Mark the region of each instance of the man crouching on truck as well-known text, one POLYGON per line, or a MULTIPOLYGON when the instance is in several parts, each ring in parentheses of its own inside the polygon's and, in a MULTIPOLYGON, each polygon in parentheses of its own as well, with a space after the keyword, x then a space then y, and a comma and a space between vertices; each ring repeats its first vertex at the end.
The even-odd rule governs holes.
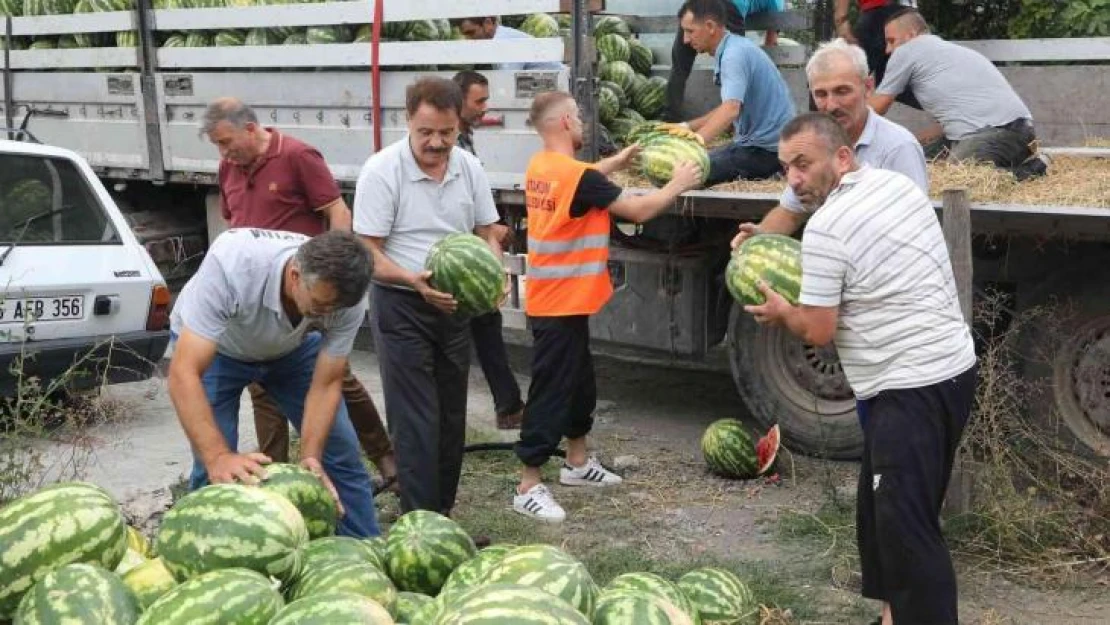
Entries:
POLYGON ((332 230, 312 238, 291 232, 256 229, 230 229, 215 239, 196 273, 183 288, 171 317, 171 332, 175 345, 169 369, 169 392, 180 421, 192 447, 195 460, 190 481, 191 490, 209 483, 256 483, 267 476, 264 465, 271 460, 262 453, 237 453, 240 396, 249 383, 259 382, 301 434, 301 464, 320 477, 341 504, 338 534, 359 537, 379 536, 369 474, 361 459, 358 440, 341 397, 342 383, 355 336, 367 311, 366 295, 372 269, 370 257, 355 234, 332 230))
POLYGON ((685 162, 675 166, 673 178, 665 187, 645 195, 625 194, 605 176, 628 166, 640 149, 635 145, 593 165, 573 158, 583 143, 583 126, 576 101, 566 92, 546 92, 535 97, 529 119, 543 140, 544 149, 530 160, 525 181, 528 228, 528 262, 526 292, 526 309, 534 339, 532 376, 516 453, 525 466, 512 504, 515 511, 542 521, 560 522, 566 514, 542 482, 541 469, 565 436, 567 440, 566 460, 560 470, 560 483, 571 486, 607 486, 621 483, 621 478, 604 468, 594 457, 588 457, 586 436, 592 427, 596 390, 589 340, 588 317, 600 310, 613 293, 607 266, 611 214, 635 222, 647 221, 667 209, 682 192, 695 188, 701 181, 698 166, 685 162))

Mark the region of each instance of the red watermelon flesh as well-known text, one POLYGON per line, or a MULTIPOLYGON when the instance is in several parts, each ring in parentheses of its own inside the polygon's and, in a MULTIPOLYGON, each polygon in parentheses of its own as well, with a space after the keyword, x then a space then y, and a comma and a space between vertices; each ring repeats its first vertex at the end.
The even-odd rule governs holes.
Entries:
POLYGON ((756 450, 758 466, 758 470, 757 475, 762 475, 766 473, 771 469, 775 462, 780 445, 780 436, 779 425, 772 426, 766 435, 761 438, 756 445, 756 450))

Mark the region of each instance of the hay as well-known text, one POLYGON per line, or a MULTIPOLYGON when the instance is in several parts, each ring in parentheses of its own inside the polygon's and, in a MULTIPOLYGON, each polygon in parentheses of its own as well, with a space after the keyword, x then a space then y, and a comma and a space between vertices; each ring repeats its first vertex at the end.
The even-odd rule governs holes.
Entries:
MULTIPOLYGON (((1110 208, 1110 159, 1059 156, 1054 158, 1046 176, 1018 183, 1011 174, 988 165, 939 162, 929 163, 930 195, 939 201, 945 189, 966 188, 972 202, 1008 204, 1068 206, 1110 208)), ((737 181, 714 186, 709 190, 740 193, 781 193, 785 183, 780 177, 771 180, 737 181)), ((646 179, 628 172, 621 172, 613 176, 614 181, 625 187, 650 188, 650 183, 646 179)))
POLYGON ((1110 137, 1087 137, 1084 143, 1084 147, 1097 148, 1110 148, 1110 137))

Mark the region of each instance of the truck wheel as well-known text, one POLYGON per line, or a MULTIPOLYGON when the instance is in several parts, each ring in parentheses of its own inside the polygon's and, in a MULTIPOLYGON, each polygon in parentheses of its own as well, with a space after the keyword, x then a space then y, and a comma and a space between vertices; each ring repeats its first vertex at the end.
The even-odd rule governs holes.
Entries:
POLYGON ((732 374, 739 393, 753 416, 764 428, 779 424, 785 446, 804 454, 835 459, 858 459, 862 454, 863 438, 855 408, 855 400, 842 369, 835 349, 831 346, 820 348, 808 345, 782 329, 761 327, 739 305, 733 304, 730 316, 728 344, 732 374))

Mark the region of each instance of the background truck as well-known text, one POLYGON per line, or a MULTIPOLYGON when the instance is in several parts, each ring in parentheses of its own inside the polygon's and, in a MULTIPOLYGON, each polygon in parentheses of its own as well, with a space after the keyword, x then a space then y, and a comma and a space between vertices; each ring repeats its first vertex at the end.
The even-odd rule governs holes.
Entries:
MULTIPOLYGON (((238 96, 255 108, 264 123, 319 147, 345 191, 351 192, 360 167, 372 152, 404 136, 404 88, 419 74, 511 62, 564 62, 563 70, 531 71, 482 70, 491 82, 491 110, 476 136, 476 147, 519 241, 505 261, 520 287, 526 226, 521 187, 524 165, 540 144, 525 120, 533 95, 548 88, 570 89, 578 98, 588 125, 585 159, 596 155, 598 87, 591 25, 602 15, 621 15, 654 52, 653 74, 666 76, 679 0, 396 0, 260 5, 239 1, 182 0, 167 7, 144 0, 82 0, 74 14, 13 17, 5 22, 3 112, 10 127, 32 113, 31 127, 40 140, 82 153, 109 188, 169 283, 179 287, 199 264, 211 234, 219 230, 215 192, 218 151, 197 133, 205 106, 217 96, 238 96), (443 40, 452 37, 446 19, 476 15, 517 15, 558 12, 567 16, 558 36, 508 41, 421 40, 434 28, 443 40)), ((798 451, 837 458, 857 457, 862 442, 853 401, 834 349, 809 346, 777 330, 760 330, 733 302, 722 284, 729 240, 740 221, 756 221, 775 204, 778 194, 705 190, 687 193, 668 214, 638 228, 615 227, 610 271, 617 290, 611 303, 592 320, 592 334, 601 348, 677 366, 730 367, 741 399, 758 422, 780 424, 786 445, 798 451)), ((1058 355, 1049 362, 1028 361, 1027 374, 1052 379, 1055 391, 1039 409, 1060 414, 1066 436, 1094 453, 1110 454, 1110 283, 1103 274, 1110 265, 1110 199, 1078 205, 1062 200, 1035 204, 972 203, 974 285, 1007 294, 1011 313, 1066 297, 1075 308, 1058 355)), ((1106 150, 1079 147, 1088 136, 1110 136, 1110 113, 1100 104, 1110 89, 1110 38, 966 42, 997 62, 1033 111, 1042 144, 1058 155, 1106 157, 1106 150)), ((809 108, 803 66, 811 47, 797 42, 831 35, 831 2, 795 2, 794 10, 773 20, 784 33, 777 48, 768 49, 790 84, 799 112, 809 108)), ((686 103, 691 116, 707 110, 718 102, 707 59, 702 56, 689 83, 686 103)), ((505 307, 507 332, 524 328, 519 287, 505 307)), ((891 117, 913 128, 927 121, 920 113, 896 107, 891 117)), ((748 23, 756 31, 762 17, 748 23)))

